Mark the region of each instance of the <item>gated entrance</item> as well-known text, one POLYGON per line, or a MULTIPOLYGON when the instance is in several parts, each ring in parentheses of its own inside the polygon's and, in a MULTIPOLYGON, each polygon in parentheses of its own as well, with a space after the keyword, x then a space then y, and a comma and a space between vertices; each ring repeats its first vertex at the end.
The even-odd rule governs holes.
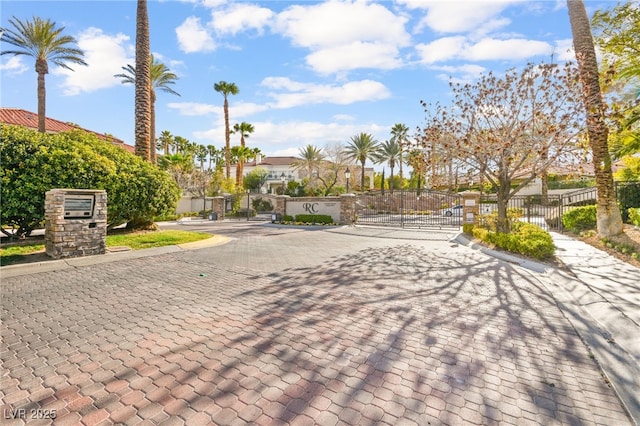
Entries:
POLYGON ((424 190, 419 192, 415 190, 393 190, 395 191, 375 192, 358 194, 356 198, 356 224, 370 224, 403 227, 432 228, 459 228, 462 223, 462 208, 460 195, 441 191, 424 190))

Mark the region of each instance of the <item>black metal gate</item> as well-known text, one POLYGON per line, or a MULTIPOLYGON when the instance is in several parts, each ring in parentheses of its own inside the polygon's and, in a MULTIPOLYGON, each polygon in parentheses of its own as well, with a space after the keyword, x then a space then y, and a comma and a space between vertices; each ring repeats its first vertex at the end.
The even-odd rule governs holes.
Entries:
POLYGON ((459 228, 462 223, 462 208, 460 195, 446 192, 427 190, 420 191, 412 190, 395 190, 382 192, 371 192, 357 195, 356 204, 356 224, 364 224, 381 225, 403 227, 432 228, 459 228))

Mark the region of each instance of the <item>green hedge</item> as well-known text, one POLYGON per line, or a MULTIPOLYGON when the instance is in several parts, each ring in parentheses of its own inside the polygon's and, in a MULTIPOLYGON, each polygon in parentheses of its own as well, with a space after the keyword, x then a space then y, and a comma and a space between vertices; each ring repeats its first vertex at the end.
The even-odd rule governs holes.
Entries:
POLYGON ((636 226, 640 226, 640 208, 630 208, 627 210, 630 223, 636 226))
POLYGON ((562 222, 565 228, 572 232, 577 233, 588 230, 596 229, 597 224, 596 205, 577 207, 563 214, 562 218, 562 222))
POLYGON ((128 222, 137 223, 150 222, 155 217, 174 212, 181 193, 175 182, 167 173, 148 163, 121 148, 99 139, 94 135, 81 131, 76 131, 53 134, 41 133, 24 127, 0 125, 0 173, 2 206, 0 212, 2 225, 15 228, 18 236, 27 236, 44 222, 44 208, 45 192, 55 188, 101 189, 107 190, 108 214, 108 225, 113 226, 128 222))
POLYGON ((333 218, 329 215, 307 214, 300 214, 295 216, 295 222, 307 223, 328 224, 333 224, 333 218))
POLYGON ((551 235, 537 225, 525 223, 514 223, 509 234, 496 232, 480 227, 472 227, 462 228, 466 232, 470 232, 474 237, 508 251, 541 260, 547 259, 553 256, 555 252, 555 247, 551 235))

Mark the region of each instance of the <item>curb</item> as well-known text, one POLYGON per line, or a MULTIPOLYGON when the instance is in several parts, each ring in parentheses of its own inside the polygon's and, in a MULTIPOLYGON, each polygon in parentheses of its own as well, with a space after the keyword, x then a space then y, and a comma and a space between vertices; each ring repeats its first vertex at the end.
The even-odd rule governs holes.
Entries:
POLYGON ((125 260, 159 255, 216 246, 224 244, 231 241, 231 238, 217 235, 210 238, 189 243, 137 250, 110 252, 100 255, 53 260, 22 264, 3 266, 0 270, 0 276, 4 278, 50 272, 79 267, 113 262, 125 260))

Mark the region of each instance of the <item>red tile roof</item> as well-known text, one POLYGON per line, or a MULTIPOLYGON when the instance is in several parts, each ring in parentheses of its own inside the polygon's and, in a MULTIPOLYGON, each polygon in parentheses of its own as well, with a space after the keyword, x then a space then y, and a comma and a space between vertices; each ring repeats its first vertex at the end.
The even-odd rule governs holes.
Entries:
MULTIPOLYGON (((126 144, 121 140, 112 136, 103 134, 88 130, 74 124, 64 122, 47 117, 45 120, 45 128, 48 133, 55 133, 76 130, 82 130, 92 134, 100 139, 121 147, 130 152, 135 153, 134 147, 126 144)), ((22 109, 14 108, 0 108, 0 123, 14 125, 22 126, 34 129, 38 129, 38 118, 37 114, 22 109)))

